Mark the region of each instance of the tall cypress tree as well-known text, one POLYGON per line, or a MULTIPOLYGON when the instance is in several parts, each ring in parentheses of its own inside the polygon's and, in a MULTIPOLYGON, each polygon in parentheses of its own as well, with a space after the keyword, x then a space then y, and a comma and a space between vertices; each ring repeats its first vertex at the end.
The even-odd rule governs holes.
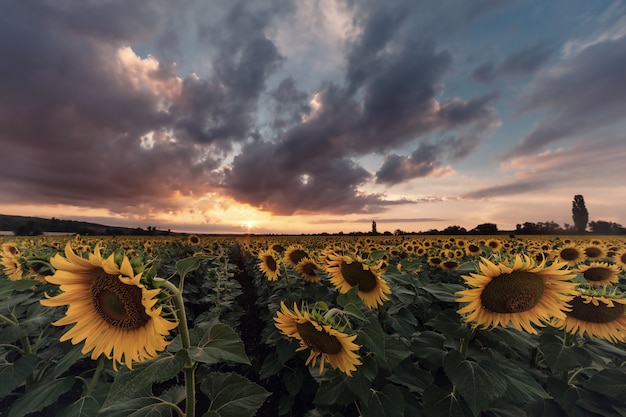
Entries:
POLYGON ((585 206, 584 199, 582 195, 575 195, 574 197, 572 211, 575 228, 578 232, 585 232, 589 218, 588 212, 585 206))

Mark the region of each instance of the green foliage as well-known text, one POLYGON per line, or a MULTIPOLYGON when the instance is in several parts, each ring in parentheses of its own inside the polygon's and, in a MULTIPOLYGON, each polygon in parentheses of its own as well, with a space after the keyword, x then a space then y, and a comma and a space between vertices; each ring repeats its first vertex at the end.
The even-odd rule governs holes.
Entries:
MULTIPOLYGON (((324 269, 316 270, 320 282, 305 282, 295 269, 279 262, 281 275, 277 281, 266 280, 251 249, 240 241, 227 240, 191 245, 183 238, 152 243, 149 254, 140 239, 133 243, 110 240, 105 249, 107 254, 119 249, 137 251, 131 262, 136 269, 149 265, 151 285, 164 282, 159 300, 167 302, 176 297, 170 287, 181 290, 189 337, 180 328, 171 332, 172 343, 156 358, 114 371, 108 358, 93 359, 82 353, 83 343, 58 342, 67 328, 51 325, 63 315, 64 308, 45 308, 38 301, 59 291, 56 286, 27 279, 20 281, 0 281, 0 415, 37 417, 51 415, 63 417, 185 416, 190 405, 188 384, 193 384, 195 417, 276 416, 303 417, 331 416, 336 417, 406 417, 621 416, 626 415, 626 351, 624 343, 613 344, 596 338, 583 338, 546 326, 536 336, 507 327, 484 330, 467 325, 458 313, 457 292, 465 288, 461 275, 477 272, 477 259, 464 255, 457 270, 447 271, 427 265, 426 255, 421 257, 393 250, 361 247, 353 253, 374 264, 384 262, 388 267, 381 277, 390 287, 389 301, 374 310, 364 306, 356 286, 342 295, 332 286, 324 269), (324 370, 305 364, 311 351, 278 331, 274 319, 282 301, 292 310, 294 304, 315 306, 345 333, 356 336, 360 363, 350 377, 326 362, 324 370)), ((28 262, 51 268, 47 262, 59 250, 44 244, 24 255, 28 262)), ((484 255, 497 262, 503 255, 483 245, 484 255)), ((312 253, 320 248, 306 247, 312 253)))
POLYGON ((254 416, 257 410, 263 403, 270 393, 260 386, 244 377, 235 373, 223 373, 215 372, 209 374, 200 385, 200 389, 207 395, 211 402, 210 406, 207 412, 203 416, 236 417, 241 417, 254 416))

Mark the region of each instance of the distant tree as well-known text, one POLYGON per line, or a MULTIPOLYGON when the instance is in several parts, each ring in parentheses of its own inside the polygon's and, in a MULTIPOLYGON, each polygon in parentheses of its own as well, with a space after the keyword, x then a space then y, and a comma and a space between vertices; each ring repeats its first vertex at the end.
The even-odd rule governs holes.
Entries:
POLYGON ((600 220, 594 221, 589 222, 589 227, 592 233, 597 234, 602 234, 606 235, 619 234, 623 228, 621 224, 605 221, 600 220))
POLYGON ((40 225, 36 222, 32 220, 28 220, 27 222, 19 225, 13 231, 14 235, 23 236, 34 236, 43 234, 43 230, 40 225))
POLYGON ((546 222, 539 222, 538 225, 541 233, 548 234, 553 234, 558 233, 563 231, 563 230, 559 224, 553 221, 548 221, 546 222))
POLYGON ((540 233, 539 228, 539 227, 536 223, 530 222, 525 222, 522 224, 517 224, 516 227, 516 232, 520 234, 536 234, 540 233))
POLYGON ((498 228, 496 224, 492 223, 485 223, 477 225, 473 230, 472 228, 471 233, 478 234, 488 235, 491 234, 495 234, 498 232, 498 228))
POLYGON ((589 219, 588 212, 585 205, 584 199, 582 195, 575 195, 574 197, 572 210, 573 220, 575 227, 577 231, 582 233, 586 230, 589 219))
POLYGON ((454 226, 449 226, 445 228, 442 232, 444 234, 451 235, 455 235, 466 234, 467 230, 466 229, 462 227, 457 225, 452 225, 454 226))
POLYGON ((372 228, 371 233, 374 234, 378 234, 376 225, 376 221, 373 220, 372 223, 372 228))

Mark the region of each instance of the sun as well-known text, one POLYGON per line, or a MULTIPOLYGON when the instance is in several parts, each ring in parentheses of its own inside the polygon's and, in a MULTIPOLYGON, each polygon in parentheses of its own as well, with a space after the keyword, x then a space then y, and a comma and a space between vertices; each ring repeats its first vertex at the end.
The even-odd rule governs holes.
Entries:
POLYGON ((257 226, 257 222, 250 220, 246 220, 248 221, 244 221, 241 225, 241 227, 247 230, 247 233, 250 233, 252 229, 253 229, 257 226))

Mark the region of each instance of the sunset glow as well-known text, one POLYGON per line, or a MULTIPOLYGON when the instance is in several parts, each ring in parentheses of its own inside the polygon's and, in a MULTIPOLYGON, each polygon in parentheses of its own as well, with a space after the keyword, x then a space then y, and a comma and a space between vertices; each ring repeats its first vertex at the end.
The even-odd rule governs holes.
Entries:
POLYGON ((477 3, 454 0, 427 9, 409 1, 361 3, 342 0, 283 2, 252 1, 236 5, 212 0, 201 4, 151 3, 144 8, 126 3, 65 7, 55 3, 5 2, 0 8, 0 37, 20 40, 4 45, 0 76, 0 213, 93 222, 112 226, 147 227, 193 233, 287 234, 368 231, 375 220, 379 231, 425 231, 457 225, 469 230, 482 223, 495 223, 503 231, 525 222, 572 223, 571 203, 574 195, 584 195, 591 221, 603 220, 625 225, 626 171, 626 84, 622 81, 626 56, 625 1, 532 1, 514 5, 504 2, 477 3))

